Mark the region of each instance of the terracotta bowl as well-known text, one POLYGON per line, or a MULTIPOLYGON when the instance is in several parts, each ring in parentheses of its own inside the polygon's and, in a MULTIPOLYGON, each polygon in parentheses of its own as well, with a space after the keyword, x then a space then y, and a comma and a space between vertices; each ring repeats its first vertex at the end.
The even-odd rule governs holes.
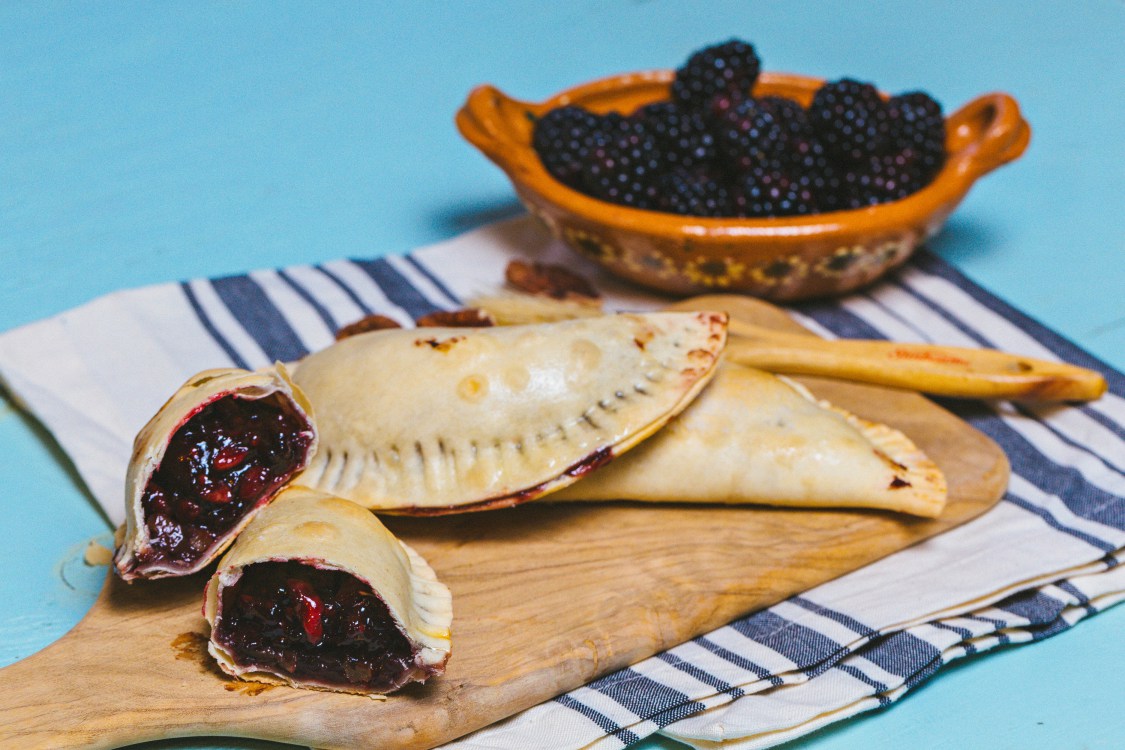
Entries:
MULTIPOLYGON (((545 169, 530 143, 535 119, 554 107, 573 103, 599 113, 615 110, 624 114, 650 102, 668 98, 673 71, 654 71, 620 75, 577 86, 538 104, 519 101, 486 84, 473 90, 455 120, 462 135, 507 173, 521 201, 569 246, 625 279, 666 292, 683 295, 731 290, 781 302, 848 292, 870 282, 907 259, 916 247, 936 232, 979 177, 1020 156, 1030 140, 1030 130, 1014 99, 1000 92, 977 98, 947 117, 947 164, 930 185, 905 199, 868 208, 798 217, 755 219, 714 219, 683 216, 610 204, 575 191, 553 178, 545 169)), ((784 73, 762 73, 754 95, 781 95, 807 106, 824 80, 784 73)))

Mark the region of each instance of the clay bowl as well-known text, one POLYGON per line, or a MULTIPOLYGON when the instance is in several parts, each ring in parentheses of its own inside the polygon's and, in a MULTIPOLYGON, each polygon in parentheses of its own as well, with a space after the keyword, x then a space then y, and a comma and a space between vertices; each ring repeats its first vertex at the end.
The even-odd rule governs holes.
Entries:
MULTIPOLYGON (((615 110, 626 114, 647 103, 668 98, 673 71, 652 71, 615 76, 571 88, 537 104, 519 101, 486 84, 473 90, 455 119, 462 135, 507 173, 521 201, 569 246, 621 277, 657 290, 680 295, 734 290, 778 302, 845 293, 869 283, 907 259, 916 247, 937 232, 977 178, 1022 155, 1030 139, 1030 130, 1014 99, 1000 92, 978 97, 947 117, 947 164, 930 185, 905 199, 868 208, 798 217, 755 219, 714 219, 689 217, 610 204, 577 192, 551 177, 530 144, 535 120, 553 107, 575 104, 599 113, 615 110)), ((754 95, 781 95, 807 106, 823 80, 784 73, 762 73, 754 95)))

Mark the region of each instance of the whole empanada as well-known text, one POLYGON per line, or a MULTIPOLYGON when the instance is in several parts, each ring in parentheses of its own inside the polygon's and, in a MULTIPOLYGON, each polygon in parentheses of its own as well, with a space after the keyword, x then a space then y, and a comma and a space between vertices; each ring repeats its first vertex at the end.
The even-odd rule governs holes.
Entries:
POLYGON ((657 434, 622 458, 552 495, 551 500, 631 500, 661 502, 756 503, 781 506, 871 508, 890 510, 936 518, 946 503, 946 482, 940 469, 902 433, 887 426, 863 420, 817 399, 796 382, 726 361, 701 395, 657 434))
POLYGON ((711 378, 726 340, 726 315, 719 313, 624 314, 546 324, 492 328, 437 328, 380 331, 347 338, 297 363, 293 378, 311 402, 318 418, 319 450, 297 481, 385 512, 432 514, 512 506, 566 485, 644 440, 690 403, 711 378))

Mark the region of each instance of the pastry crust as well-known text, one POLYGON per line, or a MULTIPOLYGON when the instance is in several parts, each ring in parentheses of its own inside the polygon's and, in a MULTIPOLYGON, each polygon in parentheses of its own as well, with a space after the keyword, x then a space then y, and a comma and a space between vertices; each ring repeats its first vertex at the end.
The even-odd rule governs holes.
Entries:
POLYGON ((727 336, 725 313, 656 313, 644 315, 625 314, 547 324, 474 329, 442 328, 380 331, 351 337, 304 359, 296 367, 294 378, 316 409, 320 449, 298 481, 384 512, 431 514, 511 506, 558 489, 645 439, 691 402, 713 375, 727 336))
POLYGON ((262 562, 298 561, 321 569, 342 571, 367 584, 386 605, 393 620, 412 645, 415 660, 392 689, 412 681, 421 681, 443 672, 451 650, 452 603, 450 593, 423 558, 409 546, 395 538, 371 512, 344 499, 292 484, 256 517, 223 558, 205 591, 204 615, 213 631, 207 648, 225 672, 245 680, 291 685, 297 687, 363 693, 370 691, 300 679, 241 663, 215 639, 216 626, 222 616, 222 589, 237 583, 247 565, 262 562))
POLYGON ((114 564, 119 576, 128 581, 138 578, 155 578, 189 574, 200 570, 221 554, 269 497, 260 498, 237 524, 220 537, 195 564, 188 567, 143 561, 145 551, 151 549, 150 533, 145 523, 142 498, 148 482, 159 467, 170 442, 177 430, 207 405, 229 396, 252 400, 278 395, 309 428, 310 443, 303 460, 297 468, 303 468, 317 446, 311 408, 306 398, 293 384, 285 367, 279 364, 256 371, 228 368, 205 370, 193 376, 173 394, 136 436, 126 476, 126 520, 123 536, 116 551, 114 564))
POLYGON ((649 441, 618 461, 595 472, 553 496, 551 500, 599 500, 622 499, 659 502, 758 503, 778 506, 876 508, 929 517, 939 516, 946 502, 947 490, 942 470, 902 433, 886 425, 863 420, 824 401, 818 401, 807 389, 791 380, 725 361, 715 379, 693 404, 649 441))

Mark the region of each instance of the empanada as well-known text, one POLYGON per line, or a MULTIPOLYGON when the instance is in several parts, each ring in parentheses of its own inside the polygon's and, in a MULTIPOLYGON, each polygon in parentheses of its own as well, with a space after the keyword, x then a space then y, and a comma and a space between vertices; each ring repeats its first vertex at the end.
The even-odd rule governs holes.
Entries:
POLYGON ((212 369, 193 376, 169 399, 137 435, 126 478, 126 530, 115 556, 114 567, 123 579, 154 578, 195 573, 219 555, 253 516, 294 474, 304 468, 315 449, 316 439, 309 404, 292 384, 282 366, 252 372, 238 369, 212 369))
POLYGON ((389 692, 409 683, 442 674, 450 653, 451 595, 420 555, 392 535, 372 513, 348 501, 301 487, 289 486, 254 519, 224 557, 205 590, 204 614, 212 629, 208 649, 225 672, 246 680, 363 694, 389 692))
POLYGON ((613 315, 547 324, 493 328, 435 328, 379 331, 350 337, 309 356, 295 366, 294 378, 315 408, 320 449, 296 482, 347 498, 370 508, 399 513, 433 514, 512 506, 566 485, 644 440, 690 403, 711 378, 726 340, 726 315, 719 313, 657 313, 613 315))
POLYGON ((665 502, 751 503, 807 507, 851 507, 884 509, 935 518, 945 505, 947 491, 944 476, 938 467, 902 433, 887 426, 866 421, 813 397, 806 389, 793 381, 725 361, 714 379, 689 408, 629 454, 551 496, 550 500, 631 500, 665 502))

